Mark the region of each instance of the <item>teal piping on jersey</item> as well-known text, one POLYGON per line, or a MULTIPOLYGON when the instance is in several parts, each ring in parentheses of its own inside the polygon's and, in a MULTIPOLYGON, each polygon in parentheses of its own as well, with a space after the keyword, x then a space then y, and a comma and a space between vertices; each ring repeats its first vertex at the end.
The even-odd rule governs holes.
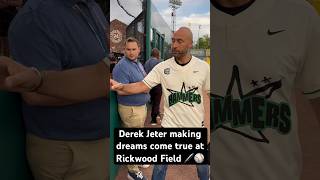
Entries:
POLYGON ((317 90, 309 92, 304 92, 302 93, 306 95, 310 94, 314 94, 318 92, 320 92, 320 89, 317 90))

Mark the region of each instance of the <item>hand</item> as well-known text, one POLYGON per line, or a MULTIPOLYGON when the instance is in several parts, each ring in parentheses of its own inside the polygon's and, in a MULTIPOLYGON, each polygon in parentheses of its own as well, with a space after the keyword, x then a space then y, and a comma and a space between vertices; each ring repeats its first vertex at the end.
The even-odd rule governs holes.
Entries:
POLYGON ((116 81, 112 79, 110 79, 110 84, 111 90, 117 91, 121 91, 123 89, 124 85, 123 84, 116 81))
POLYGON ((4 56, 0 56, 0 89, 9 91, 18 92, 28 92, 32 90, 40 84, 41 78, 34 69, 26 67, 16 62, 9 58, 4 56))

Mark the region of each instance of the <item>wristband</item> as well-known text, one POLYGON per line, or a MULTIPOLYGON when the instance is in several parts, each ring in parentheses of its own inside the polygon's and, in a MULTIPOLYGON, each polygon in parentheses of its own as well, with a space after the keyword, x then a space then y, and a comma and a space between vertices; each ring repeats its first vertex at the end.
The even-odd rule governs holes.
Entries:
POLYGON ((32 92, 35 92, 42 86, 43 82, 43 76, 42 72, 40 72, 37 68, 33 67, 31 67, 31 71, 32 69, 37 75, 40 79, 39 83, 33 87, 28 91, 32 92))

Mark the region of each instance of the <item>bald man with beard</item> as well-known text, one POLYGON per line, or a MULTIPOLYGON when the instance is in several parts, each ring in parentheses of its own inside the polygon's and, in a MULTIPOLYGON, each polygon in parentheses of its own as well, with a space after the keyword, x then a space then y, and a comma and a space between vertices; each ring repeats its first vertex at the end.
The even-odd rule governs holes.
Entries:
MULTIPOLYGON (((210 87, 210 72, 209 65, 203 61, 191 55, 189 50, 192 48, 193 38, 191 30, 186 27, 182 27, 173 34, 171 48, 173 57, 156 65, 144 79, 143 81, 129 84, 122 84, 112 80, 110 82, 111 89, 117 91, 118 94, 127 95, 147 92, 158 84, 161 84, 164 97, 164 116, 160 126, 166 128, 198 128, 205 127, 209 129, 209 119, 204 115, 209 109, 204 102, 208 102, 210 87), (194 90, 193 98, 186 99, 172 98, 175 94, 174 92, 179 92, 183 93, 182 89, 194 90)), ((153 171, 152 180, 164 180, 166 175, 167 165, 155 165, 153 171)), ((208 165, 197 165, 198 176, 200 180, 209 180, 209 172, 208 165)))

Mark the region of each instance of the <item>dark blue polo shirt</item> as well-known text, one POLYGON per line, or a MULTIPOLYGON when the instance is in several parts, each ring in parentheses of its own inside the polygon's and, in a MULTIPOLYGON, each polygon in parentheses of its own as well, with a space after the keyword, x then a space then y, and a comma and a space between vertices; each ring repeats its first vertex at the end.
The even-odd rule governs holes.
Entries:
MULTIPOLYGON (((139 82, 143 80, 146 74, 142 65, 140 62, 130 60, 125 57, 123 57, 115 66, 112 73, 113 75, 113 79, 121 83, 126 84, 132 83, 139 82)), ((151 96, 147 93, 140 93, 142 94, 138 94, 126 96, 119 95, 117 96, 119 104, 129 106, 139 106, 144 105, 149 101, 150 97, 151 96)))
MULTIPOLYGON (((89 65, 95 64, 102 60, 107 54, 105 29, 108 24, 99 6, 92 0, 83 1, 86 4, 76 5, 78 0, 28 0, 24 7, 21 9, 11 24, 9 31, 9 40, 10 48, 13 58, 24 65, 37 67, 41 70, 64 70, 89 65)), ((109 131, 109 107, 107 98, 101 98, 87 102, 71 105, 59 107, 47 107, 31 106, 23 103, 23 115, 26 127, 28 132, 43 138, 62 140, 92 140, 106 137, 109 131)), ((81 76, 78 80, 81 81, 81 76)))
POLYGON ((150 71, 159 63, 160 63, 160 60, 157 59, 153 57, 152 57, 145 63, 144 67, 147 74, 149 74, 150 71))

